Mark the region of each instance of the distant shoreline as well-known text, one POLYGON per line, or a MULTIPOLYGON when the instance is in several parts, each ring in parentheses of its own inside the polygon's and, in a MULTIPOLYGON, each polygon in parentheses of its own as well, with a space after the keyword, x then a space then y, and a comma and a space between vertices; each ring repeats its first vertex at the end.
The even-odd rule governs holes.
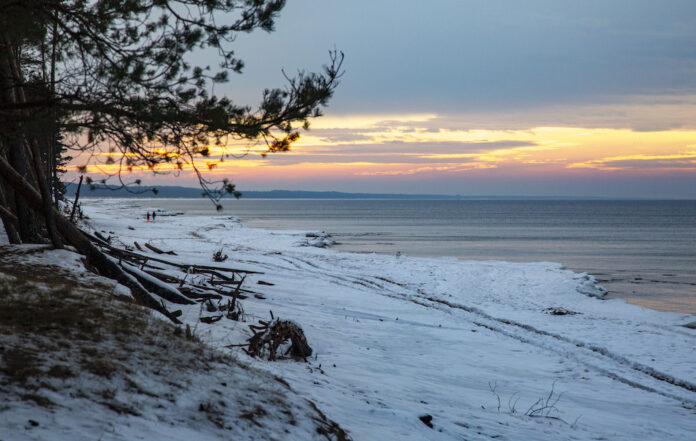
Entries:
MULTIPOLYGON (((464 201, 487 200, 572 201, 655 201, 659 200, 680 201, 693 201, 696 199, 664 198, 638 198, 616 197, 578 196, 545 196, 485 195, 472 196, 456 195, 424 194, 372 193, 352 193, 333 191, 305 191, 283 190, 272 190, 270 191, 242 191, 242 198, 247 199, 364 199, 413 200, 460 200, 464 201)), ((136 186, 130 187, 130 191, 114 186, 97 185, 95 189, 91 189, 87 186, 83 186, 80 197, 115 198, 170 199, 187 199, 204 197, 200 188, 196 188, 176 186, 136 186), (157 194, 153 193, 152 188, 157 188, 157 194)), ((73 183, 66 183, 66 196, 73 197, 77 186, 73 183)), ((224 198, 233 199, 231 195, 224 198)))

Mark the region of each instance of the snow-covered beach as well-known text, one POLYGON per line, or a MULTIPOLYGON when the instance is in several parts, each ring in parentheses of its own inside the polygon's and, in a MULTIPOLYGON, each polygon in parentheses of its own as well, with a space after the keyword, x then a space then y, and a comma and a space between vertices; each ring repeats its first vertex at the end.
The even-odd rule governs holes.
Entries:
POLYGON ((696 321, 692 315, 660 312, 629 305, 621 300, 600 300, 603 291, 590 275, 573 273, 557 263, 516 263, 345 253, 315 246, 325 244, 325 238, 302 231, 275 231, 247 228, 231 215, 157 217, 153 223, 144 218, 148 201, 92 199, 83 204, 91 226, 120 245, 149 242, 160 249, 176 250, 182 262, 212 265, 212 254, 221 248, 230 259, 222 264, 264 273, 248 275, 245 285, 264 295, 243 300, 246 322, 224 319, 211 325, 198 322, 203 309, 197 305, 184 308, 182 318, 202 340, 250 365, 283 378, 299 394, 313 401, 356 440, 422 440, 497 439, 524 440, 592 439, 635 440, 690 439, 696 431, 696 330, 681 326, 696 321), (251 358, 235 346, 249 337, 248 325, 270 313, 300 323, 315 354, 305 362, 286 360, 271 362, 251 358))

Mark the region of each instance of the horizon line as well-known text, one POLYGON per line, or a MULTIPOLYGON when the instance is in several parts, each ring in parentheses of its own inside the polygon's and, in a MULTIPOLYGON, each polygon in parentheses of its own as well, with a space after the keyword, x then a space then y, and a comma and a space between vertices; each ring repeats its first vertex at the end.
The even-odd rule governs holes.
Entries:
MULTIPOLYGON (((533 199, 574 200, 601 200, 662 201, 696 201, 696 198, 664 197, 610 196, 567 195, 476 195, 421 193, 382 193, 360 192, 349 192, 334 190, 295 190, 275 189, 271 190, 241 190, 242 198, 251 199, 273 199, 261 196, 262 194, 275 195, 282 194, 288 196, 287 199, 331 199, 326 197, 300 197, 300 195, 314 196, 329 195, 336 195, 340 199, 401 199, 405 198, 414 199, 421 197, 427 199, 473 199, 484 200, 488 199, 505 200, 533 199), (245 197, 250 192, 252 197, 245 197)), ((91 197, 121 197, 151 199, 186 199, 197 198, 192 195, 180 196, 161 194, 161 189, 170 190, 176 189, 200 193, 203 189, 192 187, 169 185, 135 186, 131 187, 146 192, 138 194, 130 193, 126 190, 114 185, 97 184, 95 189, 89 189, 80 196, 85 197, 90 197, 90 193, 98 190, 111 192, 91 197), (144 193, 150 193, 152 188, 158 189, 160 194, 154 195, 144 193)), ((75 195, 69 188, 76 185, 70 182, 65 184, 68 190, 66 194, 75 195)), ((224 195, 223 198, 232 198, 232 195, 224 195)), ((279 196, 274 199, 284 199, 279 196)))

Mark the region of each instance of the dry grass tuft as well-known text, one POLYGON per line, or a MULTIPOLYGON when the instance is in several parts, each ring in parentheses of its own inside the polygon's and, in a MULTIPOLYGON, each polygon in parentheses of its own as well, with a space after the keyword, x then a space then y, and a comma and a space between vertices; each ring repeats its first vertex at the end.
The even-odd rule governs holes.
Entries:
POLYGON ((239 418, 245 419, 250 421, 257 426, 261 425, 257 420, 262 418, 268 414, 264 408, 257 404, 250 410, 244 412, 239 415, 239 418))
POLYGON ((32 401, 43 407, 50 407, 56 404, 48 398, 44 396, 37 393, 28 393, 21 396, 21 399, 25 401, 32 401))
POLYGON ((99 358, 92 360, 86 360, 84 364, 86 370, 95 375, 106 378, 110 379, 115 371, 117 370, 117 366, 112 362, 104 358, 99 358))
POLYGON ((25 385, 29 378, 38 376, 42 372, 38 369, 37 362, 37 357, 35 353, 22 348, 11 348, 2 352, 2 362, 0 371, 7 375, 7 379, 11 382, 15 382, 25 385))
POLYGON ((69 366, 61 364, 55 364, 48 370, 47 374, 52 377, 61 379, 65 379, 75 377, 75 374, 69 366))

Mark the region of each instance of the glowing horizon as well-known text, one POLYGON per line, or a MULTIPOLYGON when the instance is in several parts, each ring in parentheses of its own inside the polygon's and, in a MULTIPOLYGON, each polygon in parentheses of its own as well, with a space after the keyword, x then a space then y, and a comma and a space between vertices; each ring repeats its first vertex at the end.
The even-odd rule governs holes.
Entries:
MULTIPOLYGON (((442 120, 452 121, 451 117, 430 114, 333 116, 315 120, 311 130, 305 133, 289 152, 260 156, 261 147, 252 147, 248 155, 238 159, 226 159, 208 171, 206 165, 211 159, 202 157, 196 165, 213 179, 231 178, 235 182, 248 188, 259 183, 274 183, 275 187, 286 188, 293 182, 308 181, 326 181, 328 189, 341 189, 329 185, 334 179, 346 183, 374 178, 380 182, 397 177, 402 181, 444 178, 449 180, 485 178, 501 180, 534 176, 547 178, 646 177, 693 177, 696 173, 696 128, 641 131, 626 128, 599 128, 572 126, 532 127, 525 129, 460 129, 442 126, 442 120)), ((176 181, 170 174, 155 177, 146 171, 134 172, 133 176, 162 185, 192 185, 191 170, 184 169, 176 181)), ((89 173, 99 179, 100 171, 113 172, 115 165, 102 165, 98 168, 90 167, 89 173)), ((247 146, 228 146, 228 152, 244 153, 247 146)), ((443 188, 442 193, 464 193, 465 188, 443 188)), ((221 152, 218 147, 211 146, 211 157, 216 158, 221 152)), ((174 165, 164 164, 159 171, 174 170, 174 165)))

